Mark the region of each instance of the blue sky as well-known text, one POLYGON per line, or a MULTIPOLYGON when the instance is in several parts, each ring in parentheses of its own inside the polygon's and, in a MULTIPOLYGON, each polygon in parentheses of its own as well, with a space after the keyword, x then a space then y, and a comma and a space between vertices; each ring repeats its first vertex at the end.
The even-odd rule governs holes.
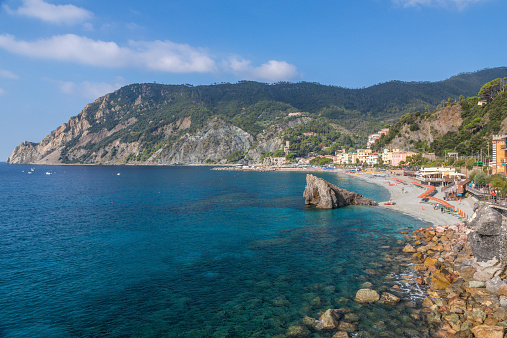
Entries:
POLYGON ((307 81, 352 88, 364 87, 392 80, 415 81, 439 81, 459 73, 506 65, 507 45, 502 39, 507 2, 503 0, 318 0, 314 1, 282 0, 189 0, 182 1, 79 0, 0 0, 0 161, 5 161, 15 147, 25 140, 37 142, 100 96, 131 83, 154 82, 168 84, 190 83, 195 85, 252 80, 271 83, 281 81, 307 81))

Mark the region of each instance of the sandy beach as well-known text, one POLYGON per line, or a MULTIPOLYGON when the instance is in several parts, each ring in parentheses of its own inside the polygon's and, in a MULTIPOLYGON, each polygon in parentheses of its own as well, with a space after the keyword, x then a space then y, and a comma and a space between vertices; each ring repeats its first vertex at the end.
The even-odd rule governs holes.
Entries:
MULTIPOLYGON (((384 205, 384 201, 379 201, 379 206, 407 214, 419 219, 433 223, 435 225, 449 225, 458 223, 464 220, 453 214, 442 213, 439 207, 436 211, 433 204, 422 202, 417 196, 421 195, 426 189, 415 185, 410 182, 414 181, 407 177, 395 177, 407 183, 401 183, 397 181, 392 176, 380 177, 373 177, 369 174, 352 175, 353 176, 381 186, 387 189, 390 193, 391 197, 391 201, 397 203, 394 205, 384 205)), ((463 198, 461 202, 457 201, 446 201, 470 217, 473 215, 473 206, 477 200, 471 196, 467 198, 463 198)), ((438 187, 438 193, 433 197, 443 199, 444 195, 438 187)))

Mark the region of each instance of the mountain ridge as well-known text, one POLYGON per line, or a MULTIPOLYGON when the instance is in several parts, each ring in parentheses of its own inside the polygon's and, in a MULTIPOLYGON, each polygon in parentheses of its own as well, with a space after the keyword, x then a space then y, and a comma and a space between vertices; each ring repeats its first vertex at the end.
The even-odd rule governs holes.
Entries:
MULTIPOLYGON (((297 127, 302 131, 308 124, 321 125, 331 124, 335 127, 314 142, 320 144, 332 133, 334 140, 343 140, 333 145, 346 146, 363 142, 365 136, 383 124, 395 122, 404 114, 442 105, 447 97, 469 96, 476 95, 481 85, 496 77, 507 77, 507 66, 454 76, 440 82, 409 82, 393 81, 360 89, 350 89, 307 82, 267 84, 250 81, 199 86, 151 84, 131 84, 103 96, 88 105, 76 116, 72 117, 38 143, 24 142, 15 148, 7 163, 57 164, 75 163, 84 164, 189 164, 222 163, 233 153, 241 154, 244 162, 256 162, 266 153, 273 152, 282 148, 284 133, 297 127), (345 141, 344 134, 353 136, 345 141)), ((302 156, 301 149, 290 149, 302 156)), ((319 150, 316 145, 306 152, 319 150)))

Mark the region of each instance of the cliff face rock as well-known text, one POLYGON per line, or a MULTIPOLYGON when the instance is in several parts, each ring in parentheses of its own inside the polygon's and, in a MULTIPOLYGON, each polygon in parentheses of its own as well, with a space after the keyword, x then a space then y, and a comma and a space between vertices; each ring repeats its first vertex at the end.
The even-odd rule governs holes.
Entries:
POLYGON ((303 195, 306 205, 314 205, 318 208, 327 209, 332 209, 342 207, 349 205, 368 205, 377 206, 378 203, 357 193, 352 192, 342 188, 340 188, 322 179, 310 174, 307 174, 306 179, 307 184, 303 195))
POLYGON ((219 161, 225 158, 233 152, 239 150, 247 152, 254 142, 254 137, 243 130, 231 124, 214 117, 205 126, 194 134, 187 134, 180 138, 178 142, 173 145, 162 150, 158 156, 152 162, 159 164, 197 164, 204 163, 208 160, 219 161))
POLYGON ((418 121, 419 130, 411 131, 409 125, 405 125, 400 131, 400 135, 394 138, 389 145, 396 148, 407 149, 413 148, 411 142, 422 141, 427 141, 429 145, 435 138, 443 136, 448 132, 458 132, 458 128, 463 123, 462 112, 463 110, 459 104, 454 105, 445 107, 445 108, 431 115, 429 118, 418 121))
POLYGON ((494 208, 488 203, 478 203, 475 208, 474 213, 470 220, 468 221, 467 226, 471 231, 468 235, 468 240, 471 246, 474 257, 480 262, 484 262, 495 258, 505 263, 507 259, 507 219, 501 212, 494 208))
POLYGON ((7 162, 11 164, 70 164, 74 163, 93 164, 189 164, 224 163, 228 155, 234 152, 240 152, 245 155, 243 163, 257 163, 264 152, 273 152, 281 148, 282 144, 281 134, 288 128, 307 122, 312 119, 305 117, 285 120, 282 118, 269 125, 260 133, 255 136, 219 116, 214 116, 185 89, 169 87, 143 84, 127 86, 113 93, 106 95, 87 105, 80 113, 53 131, 38 143, 24 142, 15 148, 7 162))

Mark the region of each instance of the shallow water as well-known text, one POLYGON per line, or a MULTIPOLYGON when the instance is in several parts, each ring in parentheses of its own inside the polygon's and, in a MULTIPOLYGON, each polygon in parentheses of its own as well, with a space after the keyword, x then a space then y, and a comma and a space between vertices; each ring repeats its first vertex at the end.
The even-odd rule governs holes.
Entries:
MULTIPOLYGON (((360 317, 356 330, 378 335, 414 336, 416 331, 422 333, 421 323, 409 317, 414 311, 408 301, 419 301, 416 288, 404 279, 407 262, 400 255, 404 233, 427 224, 407 216, 376 207, 351 206, 341 209, 321 211, 304 206, 305 172, 229 172, 190 167, 24 166, 0 165, 0 267, 0 336, 71 336, 264 337, 284 335, 290 326, 299 325, 304 316, 317 317, 328 308, 349 308, 360 317), (380 305, 358 305, 352 299, 363 282, 371 282, 376 290, 384 290, 396 283, 407 292, 399 293, 405 303, 395 307, 380 305)), ((315 175, 379 201, 388 199, 388 191, 370 183, 334 173, 319 173, 315 175)), ((310 332, 313 336, 330 337, 330 332, 310 332)))

